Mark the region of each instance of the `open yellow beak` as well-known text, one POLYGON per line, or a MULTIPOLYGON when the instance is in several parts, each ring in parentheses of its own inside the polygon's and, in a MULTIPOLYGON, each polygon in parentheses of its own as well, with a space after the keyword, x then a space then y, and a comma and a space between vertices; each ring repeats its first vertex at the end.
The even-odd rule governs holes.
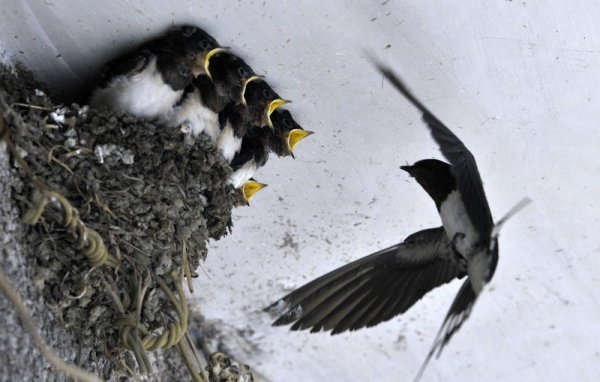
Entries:
POLYGON ((267 187, 267 185, 253 180, 250 180, 245 183, 241 186, 243 196, 245 201, 248 203, 257 192, 266 187, 267 187))
POLYGON ((269 128, 273 129, 273 125, 270 117, 273 112, 278 108, 288 103, 291 103, 291 101, 278 98, 270 102, 267 107, 265 111, 265 118, 263 125, 267 125, 269 128))
POLYGON ((253 81, 259 80, 263 78, 263 76, 255 75, 245 80, 242 85, 241 94, 241 103, 245 106, 247 106, 247 103, 245 98, 245 94, 247 87, 248 84, 253 81))
POLYGON ((200 74, 204 73, 205 74, 210 78, 212 78, 210 72, 209 68, 210 64, 210 59, 216 54, 222 52, 226 50, 225 48, 220 47, 211 50, 204 54, 199 57, 197 63, 202 69, 193 74, 197 77, 200 74))
POLYGON ((295 147, 299 142, 308 136, 313 134, 314 132, 301 129, 294 129, 289 132, 287 139, 287 143, 289 150, 292 154, 295 147))

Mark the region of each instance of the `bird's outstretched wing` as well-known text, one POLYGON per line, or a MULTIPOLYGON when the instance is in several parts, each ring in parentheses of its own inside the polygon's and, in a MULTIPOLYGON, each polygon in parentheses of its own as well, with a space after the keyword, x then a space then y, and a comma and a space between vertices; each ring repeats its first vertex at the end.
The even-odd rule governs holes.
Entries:
POLYGON ((292 330, 330 331, 334 334, 376 325, 406 311, 429 291, 438 286, 465 275, 465 270, 456 263, 450 253, 450 244, 444 229, 441 227, 420 231, 410 236, 403 242, 365 257, 331 272, 297 289, 266 309, 264 309, 280 316, 272 325, 285 325, 293 323, 292 330))
POLYGON ((389 68, 380 63, 376 63, 379 70, 392 84, 402 94, 422 113, 423 119, 430 129, 432 135, 444 155, 452 165, 452 173, 454 177, 463 202, 471 220, 481 237, 489 237, 494 225, 482 182, 474 156, 457 136, 453 133, 414 96, 407 88, 401 79, 389 68))

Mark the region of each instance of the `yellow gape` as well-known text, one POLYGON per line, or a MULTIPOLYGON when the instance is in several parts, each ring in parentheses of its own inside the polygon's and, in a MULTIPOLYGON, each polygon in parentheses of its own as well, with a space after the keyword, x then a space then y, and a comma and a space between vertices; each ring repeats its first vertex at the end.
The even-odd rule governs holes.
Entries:
POLYGON ((209 68, 210 62, 210 58, 217 54, 217 53, 225 51, 225 49, 220 47, 219 48, 215 48, 203 54, 197 59, 197 64, 201 65, 202 71, 197 75, 201 74, 205 74, 210 78, 212 78, 210 72, 209 68))
POLYGON ((267 187, 267 185, 253 180, 250 180, 248 181, 242 185, 242 193, 245 201, 248 203, 257 192, 266 187, 267 187))
POLYGON ((314 132, 301 129, 294 129, 290 131, 289 132, 287 138, 287 143, 290 153, 293 153, 293 151, 295 147, 301 140, 314 133, 314 132))
POLYGON ((247 103, 245 98, 245 94, 247 87, 248 83, 264 78, 263 76, 255 75, 254 75, 243 82, 241 92, 241 103, 245 106, 247 106, 247 103))
POLYGON ((270 117, 273 112, 279 107, 288 103, 291 103, 291 101, 278 98, 270 102, 265 110, 265 115, 263 119, 263 126, 265 125, 272 129, 273 129, 273 125, 270 117))

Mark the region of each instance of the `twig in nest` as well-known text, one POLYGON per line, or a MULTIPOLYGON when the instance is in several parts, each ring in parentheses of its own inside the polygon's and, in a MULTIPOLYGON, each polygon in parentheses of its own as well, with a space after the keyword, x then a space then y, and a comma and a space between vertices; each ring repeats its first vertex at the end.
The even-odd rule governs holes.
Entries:
MULTIPOLYGON (((193 343, 187 341, 189 345, 185 347, 186 341, 181 340, 176 346, 176 347, 194 382, 203 382, 208 381, 208 377, 203 369, 197 352, 193 346, 193 343), (201 367, 197 368, 193 363, 188 351, 188 348, 191 348, 196 364, 201 367)), ((188 336, 186 333, 186 338, 188 336)))
POLYGON ((10 105, 12 106, 10 107, 15 106, 25 107, 30 109, 48 111, 52 111, 53 109, 51 108, 34 105, 23 103, 14 103, 10 105))
POLYGON ((161 276, 154 276, 155 281, 161 288, 177 313, 179 320, 178 322, 173 322, 163 329, 162 335, 146 335, 143 340, 145 349, 152 351, 161 348, 168 348, 177 344, 187 331, 189 310, 181 282, 181 278, 173 272, 171 275, 172 276, 179 299, 175 295, 161 276))
MULTIPOLYGON (((148 280, 141 285, 137 276, 134 281, 136 293, 134 297, 133 307, 134 305, 136 310, 127 316, 117 321, 116 326, 120 328, 119 333, 122 345, 132 351, 140 368, 141 374, 148 374, 152 368, 147 357, 146 351, 153 351, 162 348, 168 348, 178 345, 183 337, 187 333, 189 312, 187 303, 181 282, 181 278, 175 272, 171 272, 171 276, 173 280, 178 298, 168 286, 165 280, 159 276, 154 276, 155 281, 166 295, 177 315, 178 320, 170 323, 164 327, 161 334, 152 334, 145 326, 140 323, 140 318, 142 306, 147 288, 149 284, 148 280), (144 336, 141 339, 140 334, 144 336)), ((192 365, 188 357, 187 352, 180 350, 186 364, 192 365)), ((189 370, 193 374, 198 372, 193 368, 189 370)))
POLYGON ((182 238, 181 239, 182 251, 181 255, 182 259, 182 267, 183 273, 187 281, 188 288, 191 294, 192 293, 194 292, 193 288, 192 277, 192 273, 190 267, 188 255, 187 250, 187 245, 186 241, 182 238))
POLYGON ((72 175, 74 174, 72 170, 64 163, 54 156, 54 151, 61 148, 69 152, 69 150, 65 147, 61 145, 57 145, 49 149, 47 159, 49 164, 50 163, 55 162, 66 170, 72 175))
POLYGON ((119 313, 123 314, 125 313, 125 309, 123 303, 119 297, 112 283, 108 282, 103 275, 101 279, 103 284, 105 288, 105 292, 111 297, 116 306, 119 313))
POLYGON ((118 220, 117 216, 115 215, 108 205, 108 204, 103 201, 98 193, 94 193, 94 198, 96 203, 103 211, 107 213, 116 220, 118 220))
POLYGON ((136 359, 141 374, 149 374, 152 368, 139 333, 145 335, 149 334, 148 329, 140 323, 141 310, 148 286, 150 281, 148 277, 141 281, 140 276, 136 270, 133 263, 134 271, 131 280, 132 284, 132 289, 134 292, 133 301, 123 301, 123 305, 126 310, 131 307, 135 308, 127 316, 117 321, 115 326, 119 328, 119 335, 121 340, 121 344, 131 351, 136 359))

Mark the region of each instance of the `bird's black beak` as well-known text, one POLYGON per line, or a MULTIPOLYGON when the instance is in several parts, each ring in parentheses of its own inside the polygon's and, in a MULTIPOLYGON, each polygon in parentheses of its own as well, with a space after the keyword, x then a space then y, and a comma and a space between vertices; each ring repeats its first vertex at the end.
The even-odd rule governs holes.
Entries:
POLYGON ((406 165, 404 166, 400 166, 400 170, 401 169, 407 172, 412 177, 414 177, 413 170, 413 166, 406 165))

